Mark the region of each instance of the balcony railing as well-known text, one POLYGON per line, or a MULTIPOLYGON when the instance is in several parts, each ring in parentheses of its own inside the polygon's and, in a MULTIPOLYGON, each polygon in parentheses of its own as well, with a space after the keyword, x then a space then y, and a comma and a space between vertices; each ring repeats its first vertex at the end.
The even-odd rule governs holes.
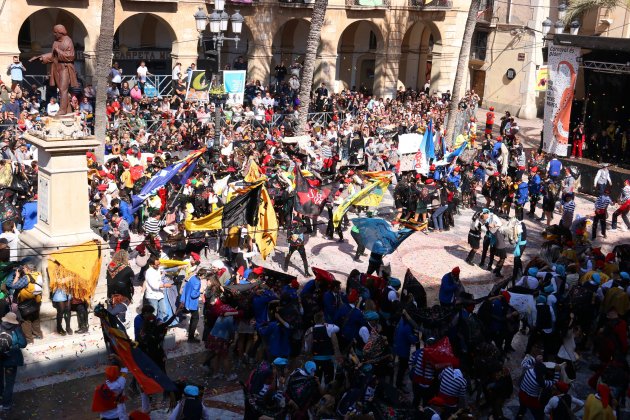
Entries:
POLYGON ((452 0, 408 0, 409 7, 415 8, 423 10, 446 10, 452 8, 452 0))
POLYGON ((282 7, 303 8, 312 8, 314 4, 314 0, 278 0, 280 6, 282 7))
POLYGON ((391 3, 390 0, 346 0, 346 7, 357 9, 385 9, 389 7, 391 3))

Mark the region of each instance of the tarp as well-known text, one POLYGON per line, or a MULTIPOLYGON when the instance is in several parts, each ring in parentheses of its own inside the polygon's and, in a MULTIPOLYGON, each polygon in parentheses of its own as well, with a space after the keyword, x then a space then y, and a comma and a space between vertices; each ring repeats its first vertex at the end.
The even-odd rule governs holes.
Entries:
POLYGON ((415 231, 408 229, 403 229, 395 231, 390 223, 380 218, 356 218, 351 220, 359 230, 359 234, 362 242, 365 247, 373 252, 384 255, 390 254, 406 239, 415 231))
POLYGON ((75 298, 87 301, 89 302, 94 294, 100 273, 102 257, 101 250, 101 245, 99 241, 94 240, 72 247, 68 247, 50 254, 48 261, 48 274, 50 281, 50 290, 54 290, 60 287, 75 298))

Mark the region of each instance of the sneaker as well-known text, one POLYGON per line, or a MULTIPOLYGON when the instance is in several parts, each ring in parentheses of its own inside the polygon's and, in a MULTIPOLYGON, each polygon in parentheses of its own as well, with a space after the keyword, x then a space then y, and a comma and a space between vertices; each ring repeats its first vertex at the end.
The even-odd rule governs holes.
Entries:
POLYGON ((73 330, 71 328, 67 328, 66 331, 67 334, 69 335, 73 335, 73 330))

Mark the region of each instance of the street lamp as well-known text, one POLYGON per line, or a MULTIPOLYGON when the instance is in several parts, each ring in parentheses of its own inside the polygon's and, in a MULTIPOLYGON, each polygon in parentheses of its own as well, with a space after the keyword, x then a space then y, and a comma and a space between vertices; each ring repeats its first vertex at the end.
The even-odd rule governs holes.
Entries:
POLYGON ((558 19, 555 24, 554 26, 555 30, 555 34, 563 34, 565 29, 565 24, 563 20, 562 19, 558 19))
POLYGON ((563 21, 564 21, 566 15, 567 7, 566 3, 564 2, 558 6, 558 18, 563 21))
MULTIPOLYGON (((225 0, 214 0, 215 9, 209 16, 203 11, 202 7, 198 7, 198 11, 193 15, 201 44, 203 39, 203 32, 208 25, 217 54, 216 56, 218 72, 217 77, 217 82, 219 82, 221 71, 221 51, 224 41, 234 41, 236 48, 240 40, 239 35, 241 34, 244 17, 240 14, 238 10, 231 16, 225 11, 225 0), (228 24, 231 20, 231 29, 235 37, 226 37, 225 34, 228 30, 228 24)), ((215 106, 215 133, 214 148, 218 151, 220 147, 220 108, 217 100, 215 106)))
POLYGON ((553 24, 550 18, 548 16, 542 23, 542 31, 543 37, 545 40, 550 32, 550 31, 553 24))
POLYGON ((571 22, 570 27, 570 31, 571 35, 577 35, 581 26, 580 22, 577 20, 575 20, 571 22))

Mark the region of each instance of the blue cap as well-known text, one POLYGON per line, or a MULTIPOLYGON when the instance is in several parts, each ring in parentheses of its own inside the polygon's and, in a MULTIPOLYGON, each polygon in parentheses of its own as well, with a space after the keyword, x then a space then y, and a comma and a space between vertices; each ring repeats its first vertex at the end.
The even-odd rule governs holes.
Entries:
POLYGON ((288 360, 285 358, 277 357, 279 358, 274 359, 273 364, 279 366, 285 366, 288 364, 288 360))
POLYGON ((304 366, 305 371, 310 375, 314 375, 316 370, 316 364, 312 361, 307 361, 304 366))
POLYGON ((565 266, 558 264, 556 264, 555 267, 555 271, 558 275, 563 276, 566 274, 566 270, 565 266))
POLYGON ((535 267, 532 267, 528 269, 528 275, 534 277, 537 275, 538 271, 539 270, 535 267))
POLYGON ((543 304, 547 302, 547 300, 545 296, 543 295, 539 295, 536 299, 536 303, 539 304, 543 304))
POLYGON ((379 316, 377 312, 373 311, 366 311, 364 314, 364 318, 369 321, 379 320, 379 316))
POLYGON ((620 275, 621 279, 628 280, 630 280, 630 274, 626 272, 620 272, 620 275))
POLYGON ((199 395, 199 390, 197 386, 191 385, 187 385, 184 389, 184 394, 186 395, 195 397, 199 395))
POLYGON ((393 278, 393 277, 389 279, 389 285, 396 289, 396 290, 400 289, 401 285, 401 281, 397 278, 393 278))
POLYGON ((601 277, 599 273, 594 273, 591 278, 594 283, 600 284, 601 282, 601 277))

